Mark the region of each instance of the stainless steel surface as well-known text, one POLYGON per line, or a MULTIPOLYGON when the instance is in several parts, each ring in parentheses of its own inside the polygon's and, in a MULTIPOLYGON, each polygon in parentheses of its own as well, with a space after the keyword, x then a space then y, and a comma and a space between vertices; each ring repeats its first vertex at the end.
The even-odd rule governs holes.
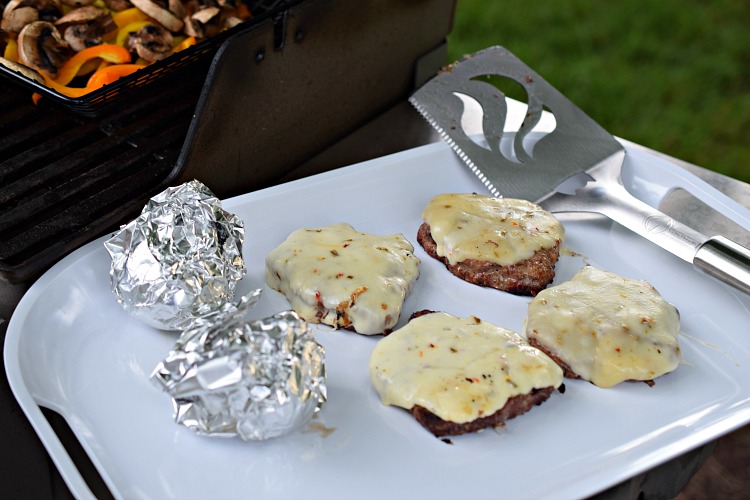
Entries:
POLYGON ((570 195, 556 192, 540 201, 541 206, 552 212, 595 212, 606 216, 693 265, 699 270, 750 295, 750 250, 723 236, 710 238, 632 196, 620 182, 620 168, 624 157, 623 153, 616 153, 587 171, 593 179, 570 195))
POLYGON ((707 238, 698 232, 676 221, 630 195, 620 181, 620 170, 625 154, 624 150, 611 155, 586 172, 592 177, 585 185, 575 190, 575 194, 553 193, 538 201, 542 207, 552 212, 595 212, 606 216, 674 254, 687 262, 691 262, 698 249, 707 238))
MULTIPOLYGON (((696 198, 684 190, 678 189, 666 196, 661 202, 658 207, 661 211, 675 219, 709 236, 720 234, 727 236, 745 247, 750 247, 750 233, 733 221, 696 198)), ((621 142, 629 148, 640 150, 666 161, 694 175, 745 207, 750 209, 750 186, 746 183, 685 161, 620 138, 621 142)))
POLYGON ((468 165, 493 195, 532 200, 538 200, 549 193, 570 175, 588 168, 624 148, 617 140, 529 67, 503 47, 495 46, 468 56, 440 73, 412 95, 410 101, 468 165), (522 87, 526 93, 528 106, 523 122, 513 136, 511 148, 504 148, 511 142, 502 140, 507 131, 508 107, 504 93, 485 78, 497 76, 509 79, 522 87), (467 97, 479 102, 484 111, 482 126, 486 143, 479 144, 465 132, 461 121, 467 97), (545 108, 549 109, 555 117, 556 127, 533 145, 529 143, 530 134, 542 119, 545 108))
POLYGON ((746 293, 750 294, 750 251, 725 237, 719 236, 709 239, 700 247, 695 255, 694 264, 698 269, 739 289, 746 293))
POLYGON ((709 238, 634 197, 625 189, 620 179, 620 170, 625 155, 624 151, 613 154, 586 172, 592 179, 572 194, 556 192, 540 200, 541 206, 552 212, 595 212, 606 216, 684 260, 693 264, 697 269, 750 295, 750 250, 727 238, 720 236, 709 238))
POLYGON ((622 184, 620 174, 626 153, 622 144, 530 68, 503 47, 491 47, 465 58, 439 74, 413 94, 410 101, 477 176, 493 195, 534 200, 551 212, 592 212, 605 215, 689 263, 695 263, 696 268, 746 293, 750 293, 750 251, 729 239, 713 240, 705 247, 708 237, 641 201, 629 193, 622 184), (512 148, 508 150, 508 141, 501 140, 507 129, 508 107, 504 92, 481 78, 499 76, 513 80, 526 91, 528 102, 526 114, 512 141, 512 148), (486 142, 479 142, 468 135, 462 123, 467 97, 478 102, 482 110, 482 132, 486 142), (545 106, 555 117, 555 129, 532 142, 530 133, 542 118, 545 106))

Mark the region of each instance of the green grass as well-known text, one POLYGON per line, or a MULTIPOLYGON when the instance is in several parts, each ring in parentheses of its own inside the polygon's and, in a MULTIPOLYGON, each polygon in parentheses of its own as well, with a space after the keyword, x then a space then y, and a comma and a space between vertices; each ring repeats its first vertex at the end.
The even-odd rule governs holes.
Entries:
POLYGON ((449 39, 449 61, 492 45, 502 45, 513 52, 611 133, 707 168, 750 182, 750 2, 739 0, 670 0, 605 2, 592 0, 458 0, 454 27, 449 39))

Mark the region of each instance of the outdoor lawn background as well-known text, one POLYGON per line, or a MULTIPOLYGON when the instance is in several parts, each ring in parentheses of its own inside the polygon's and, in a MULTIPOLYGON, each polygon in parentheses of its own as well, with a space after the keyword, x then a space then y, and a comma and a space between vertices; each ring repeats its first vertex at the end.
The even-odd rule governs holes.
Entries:
POLYGON ((750 182, 750 2, 742 0, 669 0, 608 2, 592 0, 458 0, 454 27, 449 39, 449 60, 454 61, 462 56, 493 45, 505 46, 614 135, 630 140, 704 167, 750 182))

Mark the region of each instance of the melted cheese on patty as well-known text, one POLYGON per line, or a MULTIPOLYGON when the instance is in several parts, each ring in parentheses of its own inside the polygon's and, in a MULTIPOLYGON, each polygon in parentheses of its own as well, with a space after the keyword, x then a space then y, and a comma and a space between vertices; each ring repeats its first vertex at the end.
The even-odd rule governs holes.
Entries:
POLYGON ((567 364, 574 373, 600 387, 610 387, 626 380, 650 380, 676 369, 680 360, 680 350, 677 338, 681 327, 677 309, 663 299, 647 281, 629 279, 591 266, 585 266, 569 281, 542 291, 530 302, 525 327, 526 338, 539 343, 548 352, 567 364))
POLYGON ((265 277, 268 286, 284 294, 295 311, 308 322, 326 324, 339 328, 351 327, 361 334, 378 334, 393 328, 398 321, 403 303, 419 275, 419 259, 413 255, 413 246, 401 235, 380 236, 358 232, 349 224, 339 223, 327 227, 298 229, 266 257, 265 277))
POLYGON ((502 409, 511 397, 530 393, 534 389, 560 386, 563 379, 562 370, 545 354, 527 344, 518 334, 474 317, 460 318, 444 313, 431 313, 413 319, 404 326, 378 342, 371 355, 369 369, 372 382, 383 404, 410 409, 416 405, 422 406, 444 420, 459 423, 464 423, 488 416, 502 409))
POLYGON ((430 232, 437 245, 437 254, 447 259, 451 265, 470 259, 486 261, 505 266, 514 264, 532 257, 538 250, 551 248, 565 240, 564 227, 554 216, 537 205, 525 200, 502 198, 476 194, 441 194, 432 199, 422 213, 422 218, 430 227, 430 232))

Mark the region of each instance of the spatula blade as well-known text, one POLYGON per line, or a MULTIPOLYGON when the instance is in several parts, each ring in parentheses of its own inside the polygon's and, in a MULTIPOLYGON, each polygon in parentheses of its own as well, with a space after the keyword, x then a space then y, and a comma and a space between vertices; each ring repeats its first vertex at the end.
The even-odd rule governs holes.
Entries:
POLYGON ((415 92, 409 100, 483 183, 492 195, 526 199, 536 201, 553 192, 560 183, 571 175, 587 169, 623 148, 616 139, 524 63, 505 48, 497 46, 473 54, 446 68, 415 92), (524 89, 527 95, 528 110, 518 131, 506 130, 507 106, 504 93, 486 79, 492 76, 503 77, 514 81, 524 89), (483 138, 469 137, 460 125, 464 105, 460 95, 477 101, 483 110, 483 138), (554 130, 540 138, 531 133, 539 121, 545 108, 554 115, 556 125, 554 130))

